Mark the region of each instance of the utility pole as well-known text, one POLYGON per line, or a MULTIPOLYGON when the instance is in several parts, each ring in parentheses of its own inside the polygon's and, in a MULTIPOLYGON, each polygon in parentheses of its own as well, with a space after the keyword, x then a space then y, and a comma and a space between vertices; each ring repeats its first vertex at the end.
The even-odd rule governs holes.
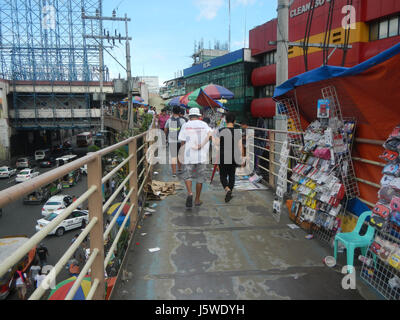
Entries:
MULTIPOLYGON (((102 7, 100 4, 100 9, 96 15, 97 16, 88 16, 82 11, 82 19, 92 20, 96 20, 100 21, 100 31, 99 35, 84 35, 84 38, 90 39, 94 39, 99 43, 99 54, 100 74, 100 96, 101 118, 101 131, 104 131, 104 64, 104 59, 103 52, 104 48, 103 44, 103 40, 112 41, 114 46, 116 40, 120 42, 122 41, 126 41, 127 70, 128 94, 129 98, 130 96, 129 105, 129 109, 133 108, 132 107, 132 98, 131 77, 130 47, 129 42, 132 38, 128 37, 128 23, 132 20, 126 16, 126 13, 124 18, 115 17, 117 12, 113 11, 113 17, 102 17, 102 7), (105 34, 105 29, 103 34, 103 21, 118 21, 125 22, 126 33, 126 37, 122 37, 120 33, 118 36, 115 32, 115 36, 110 36, 109 33, 105 34), (101 40, 99 42, 97 40, 101 40)), ((129 122, 132 119, 128 118, 129 122)), ((128 112, 132 112, 128 110, 128 112)))
POLYGON ((133 87, 131 69, 131 64, 130 45, 128 31, 128 21, 127 14, 125 14, 125 18, 126 42, 126 62, 127 68, 126 66, 127 75, 128 97, 128 113, 129 129, 133 129, 133 124, 134 120, 133 113, 133 106, 132 93, 133 87))
POLYGON ((277 38, 277 67, 276 82, 276 86, 280 85, 288 79, 288 55, 289 21, 289 0, 278 0, 278 7, 277 38))
MULTIPOLYGON (((278 0, 278 5, 277 40, 276 82, 276 87, 288 80, 288 54, 289 22, 289 9, 290 5, 289 0, 278 0)), ((278 105, 276 103, 276 111, 274 119, 274 128, 277 130, 287 131, 287 116, 279 114, 278 105)), ((278 143, 287 140, 287 134, 276 133, 273 137, 276 142, 273 147, 278 154, 281 152, 282 144, 278 143)), ((277 174, 280 170, 280 165, 273 165, 273 171, 277 174)), ((280 156, 275 154, 271 157, 278 163, 280 163, 280 156)), ((274 183, 275 186, 278 182, 277 178, 271 179, 274 183)))

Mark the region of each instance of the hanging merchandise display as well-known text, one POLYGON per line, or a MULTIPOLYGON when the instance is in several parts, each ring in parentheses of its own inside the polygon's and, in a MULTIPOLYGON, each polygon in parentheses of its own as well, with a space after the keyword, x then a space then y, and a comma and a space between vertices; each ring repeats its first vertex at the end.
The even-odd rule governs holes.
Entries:
POLYGON ((312 233, 316 237, 331 244, 336 233, 340 231, 342 223, 342 217, 346 215, 347 200, 354 196, 347 194, 343 176, 351 174, 348 169, 352 166, 351 157, 351 148, 356 125, 354 120, 343 120, 340 116, 340 110, 335 110, 336 104, 329 99, 319 100, 316 110, 317 120, 311 123, 305 131, 304 140, 304 146, 301 150, 300 162, 294 167, 291 179, 293 183, 293 197, 292 211, 296 212, 297 222, 301 227, 312 233))
POLYGON ((376 236, 367 253, 366 259, 373 260, 372 264, 363 264, 361 274, 361 278, 373 287, 384 296, 387 300, 400 300, 400 168, 400 159, 399 155, 400 149, 400 125, 393 130, 393 131, 383 146, 385 151, 378 157, 386 162, 386 165, 382 171, 383 177, 381 181, 381 188, 378 193, 379 200, 373 209, 369 224, 376 229, 376 236))
POLYGON ((273 203, 273 214, 277 222, 281 221, 280 220, 280 215, 285 193, 287 192, 287 175, 288 167, 289 147, 288 140, 285 140, 282 146, 280 156, 280 169, 278 175, 277 184, 276 195, 275 199, 273 203))

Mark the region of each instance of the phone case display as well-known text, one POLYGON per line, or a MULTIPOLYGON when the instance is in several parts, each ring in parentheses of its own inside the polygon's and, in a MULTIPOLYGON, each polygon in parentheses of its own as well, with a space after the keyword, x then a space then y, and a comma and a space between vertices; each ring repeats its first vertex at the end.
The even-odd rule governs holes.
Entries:
POLYGON ((341 160, 343 155, 347 153, 350 144, 346 130, 352 129, 351 136, 353 136, 355 127, 354 122, 341 123, 338 118, 331 118, 328 122, 317 120, 312 123, 307 129, 304 136, 305 144, 302 150, 302 155, 301 160, 295 167, 291 178, 293 182, 293 200, 301 204, 300 213, 300 222, 304 221, 310 223, 310 230, 320 238, 330 243, 332 237, 337 233, 341 225, 341 220, 337 217, 343 213, 346 206, 346 196, 345 187, 341 179, 341 173, 343 169, 341 160))
POLYGON ((381 181, 381 188, 378 193, 379 200, 373 209, 371 218, 369 223, 376 229, 376 236, 368 251, 366 259, 369 263, 364 263, 362 269, 361 277, 368 283, 379 291, 386 299, 393 300, 400 300, 400 168, 400 125, 393 130, 393 131, 383 146, 386 150, 379 156, 386 164, 382 171, 383 177, 381 181))

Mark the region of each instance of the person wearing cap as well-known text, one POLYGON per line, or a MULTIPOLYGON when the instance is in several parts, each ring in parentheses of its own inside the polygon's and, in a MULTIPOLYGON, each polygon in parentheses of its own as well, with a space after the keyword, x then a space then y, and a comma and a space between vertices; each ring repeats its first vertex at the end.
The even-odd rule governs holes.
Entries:
POLYGON ((209 136, 211 129, 205 122, 200 120, 201 114, 199 108, 191 108, 189 112, 189 121, 184 124, 180 132, 178 139, 184 148, 183 152, 178 153, 185 166, 183 178, 187 189, 186 208, 193 208, 193 198, 192 181, 196 179, 196 196, 194 202, 195 206, 199 206, 203 203, 200 199, 203 184, 205 181, 205 174, 206 166, 209 161, 209 141, 200 148, 197 147, 209 136))

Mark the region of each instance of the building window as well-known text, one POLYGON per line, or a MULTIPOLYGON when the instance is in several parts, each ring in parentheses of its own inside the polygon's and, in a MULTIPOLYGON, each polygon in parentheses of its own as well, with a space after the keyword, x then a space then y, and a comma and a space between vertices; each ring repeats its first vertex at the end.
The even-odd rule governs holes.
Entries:
POLYGON ((399 31, 399 16, 394 16, 396 17, 387 18, 383 20, 377 21, 370 24, 370 41, 374 41, 380 39, 384 39, 390 37, 397 36, 400 34, 399 31))
POLYGON ((388 20, 383 20, 385 21, 381 21, 379 25, 379 39, 383 39, 388 37, 388 20))
POLYGON ((398 35, 399 31, 399 18, 397 17, 395 17, 389 20, 389 37, 395 36, 398 35))
POLYGON ((264 65, 269 65, 276 64, 276 51, 271 51, 273 52, 269 52, 264 55, 264 62, 263 60, 264 65))

